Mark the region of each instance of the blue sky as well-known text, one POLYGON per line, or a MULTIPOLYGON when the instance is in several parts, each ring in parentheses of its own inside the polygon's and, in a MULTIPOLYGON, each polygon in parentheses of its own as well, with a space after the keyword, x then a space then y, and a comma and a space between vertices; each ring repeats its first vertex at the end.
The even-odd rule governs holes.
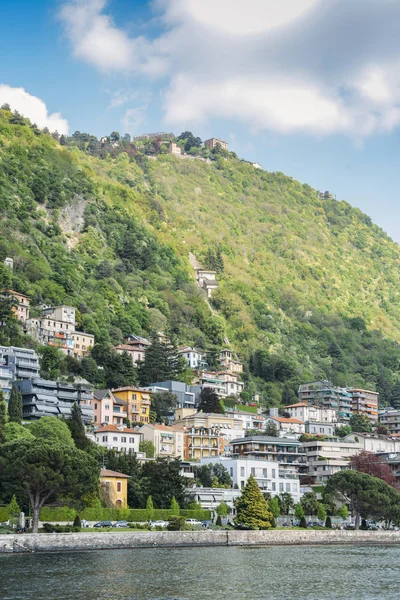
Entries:
POLYGON ((86 131, 100 136, 115 130, 137 134, 149 131, 172 131, 176 133, 189 129, 204 139, 213 136, 224 138, 239 156, 261 163, 266 170, 283 172, 318 189, 330 191, 365 211, 395 239, 400 242, 400 206, 398 195, 400 112, 400 2, 393 0, 207 0, 3 0, 0 4, 0 103, 8 102, 40 125, 52 129, 86 131))

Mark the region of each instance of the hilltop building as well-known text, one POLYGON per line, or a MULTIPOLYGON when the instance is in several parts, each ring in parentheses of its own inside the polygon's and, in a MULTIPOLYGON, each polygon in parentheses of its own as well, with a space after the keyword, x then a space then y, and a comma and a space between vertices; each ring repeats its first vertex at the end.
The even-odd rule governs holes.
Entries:
POLYGON ((196 369, 205 368, 207 365, 205 358, 205 353, 198 350, 192 347, 186 346, 182 346, 177 349, 178 354, 182 356, 186 361, 188 367, 192 369, 196 369))
MULTIPOLYGON (((242 437, 244 433, 242 420, 235 416, 212 413, 208 413, 198 412, 192 409, 175 409, 175 425, 183 427, 188 431, 193 428, 198 429, 203 429, 217 431, 224 437, 224 445, 225 451, 230 452, 232 440, 242 437)), ((199 458, 196 456, 188 456, 185 458, 199 458)))
POLYGON ((170 142, 168 152, 169 150, 169 154, 178 155, 180 156, 182 154, 182 150, 180 146, 178 146, 178 144, 174 142, 170 142))
POLYGON ((266 421, 274 424, 279 432, 280 437, 284 437, 299 436, 305 432, 305 423, 299 419, 291 417, 289 418, 272 415, 272 416, 267 417, 266 421))
POLYGON ((92 334, 81 332, 75 330, 76 323, 75 318, 76 308, 65 305, 51 307, 46 307, 42 309, 40 317, 29 318, 26 322, 26 327, 27 333, 36 339, 40 344, 58 347, 61 350, 67 355, 81 357, 88 355, 94 344, 95 339, 92 334))
POLYGON ((379 425, 386 427, 390 435, 400 434, 400 410, 389 407, 385 407, 379 411, 379 425))
POLYGON ((210 138, 204 142, 205 147, 211 149, 212 149, 218 146, 218 144, 222 148, 226 150, 228 149, 228 145, 227 142, 217 138, 210 138))
POLYGON ((200 427, 191 426, 185 433, 184 460, 200 460, 204 458, 209 458, 217 456, 221 456, 224 452, 224 447, 225 441, 223 432, 217 427, 200 427))
POLYGON ((93 409, 93 424, 97 426, 111 424, 109 425, 122 426, 128 417, 128 403, 113 395, 112 391, 108 389, 96 390, 93 393, 93 398, 91 402, 91 405, 93 409))
POLYGON ((30 298, 27 296, 21 293, 11 289, 6 289, 1 291, 0 298, 2 297, 13 301, 12 311, 17 319, 22 322, 28 321, 30 314, 30 298))
POLYGON ((234 354, 230 349, 224 348, 220 354, 220 362, 223 368, 227 371, 231 371, 235 373, 243 373, 243 363, 233 358, 234 354))
POLYGON ((204 290, 208 298, 211 298, 213 291, 218 288, 218 283, 216 279, 216 271, 207 269, 198 268, 195 272, 196 274, 196 280, 200 288, 204 290))
POLYGON ((134 365, 137 366, 138 362, 143 362, 145 359, 145 354, 147 349, 151 344, 151 342, 145 338, 138 336, 131 335, 126 338, 125 339, 123 344, 118 345, 115 349, 118 354, 122 354, 123 352, 127 352, 130 356, 134 365))

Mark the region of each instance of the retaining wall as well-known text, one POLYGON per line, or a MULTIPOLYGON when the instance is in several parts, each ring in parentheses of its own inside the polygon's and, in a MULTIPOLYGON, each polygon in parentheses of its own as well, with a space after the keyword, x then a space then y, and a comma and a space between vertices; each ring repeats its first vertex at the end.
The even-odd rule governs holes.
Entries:
POLYGON ((387 531, 293 530, 247 531, 218 531, 206 530, 185 532, 151 531, 89 533, 1 535, 0 540, 0 553, 88 551, 92 550, 167 547, 237 546, 307 545, 348 544, 381 545, 400 544, 400 531, 387 531))

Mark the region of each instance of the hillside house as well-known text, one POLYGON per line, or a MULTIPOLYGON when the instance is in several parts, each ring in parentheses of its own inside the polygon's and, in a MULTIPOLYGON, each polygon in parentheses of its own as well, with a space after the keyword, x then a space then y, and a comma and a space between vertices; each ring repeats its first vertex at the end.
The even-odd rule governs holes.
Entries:
POLYGON ((218 145, 222 148, 226 150, 228 149, 228 145, 227 142, 217 138, 210 138, 204 142, 205 147, 211 149, 212 149, 218 146, 218 145))
POLYGON ((169 154, 178 155, 180 156, 182 154, 182 150, 180 146, 175 142, 170 142, 168 152, 169 150, 169 154))
POLYGON ((208 298, 211 298, 213 291, 218 288, 218 283, 216 280, 216 271, 212 270, 198 268, 196 271, 196 279, 198 284, 206 293, 208 298))

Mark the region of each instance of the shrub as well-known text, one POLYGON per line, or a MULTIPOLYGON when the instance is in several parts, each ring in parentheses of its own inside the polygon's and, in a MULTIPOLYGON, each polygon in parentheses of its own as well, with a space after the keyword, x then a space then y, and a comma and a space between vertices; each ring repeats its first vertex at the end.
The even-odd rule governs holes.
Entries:
POLYGON ((181 531, 186 529, 187 527, 185 517, 181 516, 170 515, 168 519, 169 523, 167 529, 170 531, 181 531))
POLYGON ((305 516, 302 516, 300 520, 300 522, 299 527, 302 528, 307 528, 307 524, 306 521, 305 516))
POLYGON ((362 519, 361 526, 360 525, 360 530, 367 530, 368 528, 367 523, 365 519, 362 519))
POLYGON ((276 522, 275 517, 272 517, 271 522, 271 528, 276 528, 276 522))
POLYGON ((222 520, 220 515, 218 515, 216 521, 216 525, 220 527, 222 527, 222 520))
POLYGON ((79 516, 80 515, 76 515, 73 523, 73 527, 80 529, 81 529, 82 525, 81 524, 81 520, 79 516))
POLYGON ((331 529, 332 527, 332 523, 331 518, 329 515, 326 519, 325 523, 325 527, 331 529))

